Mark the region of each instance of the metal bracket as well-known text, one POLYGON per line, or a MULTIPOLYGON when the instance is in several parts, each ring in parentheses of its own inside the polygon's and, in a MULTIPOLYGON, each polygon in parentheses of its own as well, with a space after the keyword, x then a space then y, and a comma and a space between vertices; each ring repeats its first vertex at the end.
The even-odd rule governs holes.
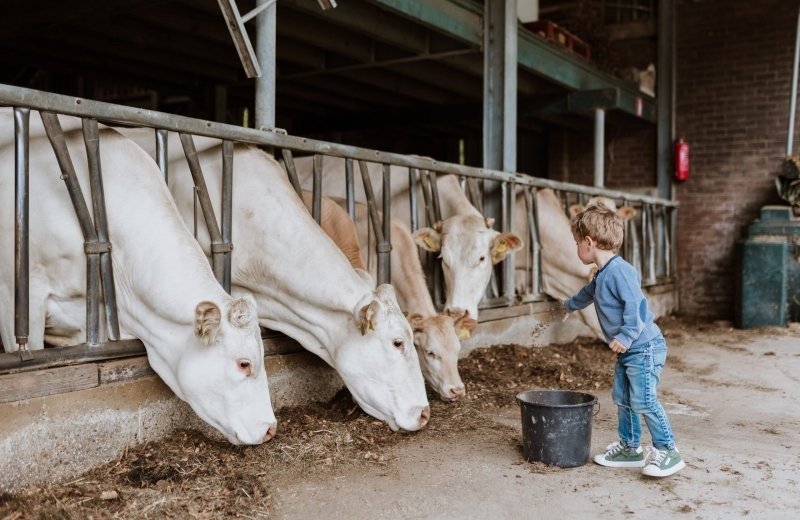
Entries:
POLYGON ((210 247, 212 253, 225 253, 229 252, 233 250, 233 244, 229 243, 212 243, 210 247))
POLYGON ((23 337, 19 336, 15 338, 18 346, 18 351, 21 361, 31 361, 34 359, 32 354, 28 347, 28 337, 23 337))
POLYGON ((86 254, 98 254, 107 253, 111 252, 112 248, 112 244, 109 242, 91 241, 93 242, 84 242, 84 250, 86 254))

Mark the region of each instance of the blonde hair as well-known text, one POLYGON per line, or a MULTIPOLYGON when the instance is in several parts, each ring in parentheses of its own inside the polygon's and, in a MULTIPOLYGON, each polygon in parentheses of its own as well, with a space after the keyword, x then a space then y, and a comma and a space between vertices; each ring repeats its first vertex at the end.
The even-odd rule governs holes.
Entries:
POLYGON ((621 247, 623 240, 623 221, 614 211, 603 204, 596 204, 590 206, 571 218, 570 225, 572 232, 582 240, 587 236, 593 239, 600 249, 616 251, 621 247))

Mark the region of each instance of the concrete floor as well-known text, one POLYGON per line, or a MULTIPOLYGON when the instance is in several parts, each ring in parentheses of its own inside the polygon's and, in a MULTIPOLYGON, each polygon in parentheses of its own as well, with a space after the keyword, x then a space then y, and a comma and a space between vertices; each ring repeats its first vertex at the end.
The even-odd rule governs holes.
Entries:
MULTIPOLYGON (((358 467, 331 474, 275 482, 275 517, 288 519, 421 518, 651 518, 800 518, 800 385, 800 330, 796 328, 754 332, 736 331, 723 324, 707 329, 675 329, 668 333, 670 352, 662 381, 661 396, 688 467, 674 476, 660 480, 646 479, 636 470, 603 468, 592 463, 578 468, 546 470, 521 460, 519 409, 508 408, 486 414, 482 426, 459 439, 404 443, 393 449, 394 460, 386 466, 358 467)), ((600 451, 616 438, 616 413, 607 390, 598 393, 602 407, 594 423, 592 452, 600 451)))

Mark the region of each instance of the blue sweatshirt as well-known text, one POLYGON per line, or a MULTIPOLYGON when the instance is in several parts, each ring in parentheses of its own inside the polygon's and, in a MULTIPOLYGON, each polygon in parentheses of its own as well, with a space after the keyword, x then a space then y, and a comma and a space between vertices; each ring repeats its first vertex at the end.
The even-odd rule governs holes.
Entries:
POLYGON ((654 314, 648 310, 648 303, 642 290, 638 271, 621 257, 615 255, 595 274, 591 282, 584 286, 578 294, 565 301, 565 308, 570 312, 582 309, 594 302, 598 318, 607 343, 615 338, 630 350, 648 342, 660 335, 661 331, 654 322, 654 314))

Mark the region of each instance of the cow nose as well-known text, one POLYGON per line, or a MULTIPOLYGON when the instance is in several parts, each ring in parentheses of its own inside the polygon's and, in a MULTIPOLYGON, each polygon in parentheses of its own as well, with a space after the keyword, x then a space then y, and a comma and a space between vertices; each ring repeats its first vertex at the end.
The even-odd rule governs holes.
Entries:
POLYGON ((467 313, 467 310, 459 308, 445 308, 445 313, 449 316, 457 319, 463 316, 467 313))
POLYGON ((277 429, 277 428, 276 424, 271 424, 262 439, 262 442, 266 442, 273 438, 276 433, 277 429))
POLYGON ((430 416, 430 408, 429 406, 425 406, 422 410, 420 415, 419 422, 419 428, 422 428, 426 426, 429 420, 430 416))
POLYGON ((448 395, 450 399, 454 400, 465 395, 465 387, 462 382, 462 384, 451 387, 448 392, 448 395))

